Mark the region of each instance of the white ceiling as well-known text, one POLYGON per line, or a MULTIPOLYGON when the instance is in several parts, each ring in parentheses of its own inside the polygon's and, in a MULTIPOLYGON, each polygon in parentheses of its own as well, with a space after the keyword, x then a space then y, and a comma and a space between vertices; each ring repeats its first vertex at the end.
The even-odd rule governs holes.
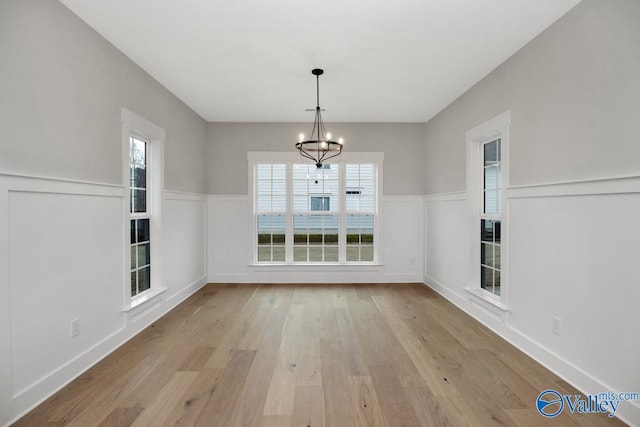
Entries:
POLYGON ((315 106, 315 78, 310 72, 312 68, 323 68, 326 72, 320 79, 320 105, 327 110, 323 115, 326 122, 426 122, 580 1, 573 0, 325 0, 321 2, 305 0, 59 0, 199 114, 208 121, 304 122, 313 120, 313 113, 304 110, 315 106))

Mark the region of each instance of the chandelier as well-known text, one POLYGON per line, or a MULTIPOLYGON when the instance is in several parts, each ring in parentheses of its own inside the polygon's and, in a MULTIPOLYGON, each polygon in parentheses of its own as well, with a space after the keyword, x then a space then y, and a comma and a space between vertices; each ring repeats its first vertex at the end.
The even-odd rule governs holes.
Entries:
POLYGON ((317 168, 321 168, 324 161, 337 156, 341 153, 343 146, 343 139, 339 138, 337 142, 332 140, 331 133, 326 132, 321 115, 321 109, 319 105, 319 76, 325 72, 321 69, 313 69, 312 74, 316 76, 317 84, 317 104, 315 110, 315 118, 310 137, 307 141, 303 133, 299 135, 299 141, 295 146, 299 151, 302 156, 311 160, 315 163, 317 168))

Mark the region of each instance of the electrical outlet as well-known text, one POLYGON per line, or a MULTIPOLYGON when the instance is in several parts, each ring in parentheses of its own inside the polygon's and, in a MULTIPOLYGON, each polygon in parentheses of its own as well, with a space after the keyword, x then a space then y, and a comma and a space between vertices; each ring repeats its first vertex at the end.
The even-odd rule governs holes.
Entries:
POLYGON ((79 318, 71 320, 71 338, 73 338, 79 335, 80 333, 79 325, 80 319, 79 318))
POLYGON ((562 319, 556 316, 552 316, 552 332, 560 336, 562 335, 562 319))

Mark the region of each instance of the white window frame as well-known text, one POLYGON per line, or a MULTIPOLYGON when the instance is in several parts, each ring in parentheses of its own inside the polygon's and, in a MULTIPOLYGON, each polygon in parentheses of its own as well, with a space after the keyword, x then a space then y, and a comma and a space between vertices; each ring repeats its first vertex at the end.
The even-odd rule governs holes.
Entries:
MULTIPOLYGON (((145 143, 145 171, 146 179, 145 196, 146 200, 145 204, 146 208, 146 212, 131 212, 130 208, 129 221, 147 219, 151 225, 151 223, 153 216, 152 201, 155 197, 152 197, 153 187, 151 183, 153 175, 153 168, 151 162, 152 154, 152 144, 146 137, 139 135, 139 132, 132 131, 129 136, 129 140, 131 144, 131 139, 135 139, 144 143, 145 143)), ((153 236, 150 228, 149 233, 150 237, 149 241, 151 253, 153 253, 153 248, 154 244, 153 240, 153 236)), ((131 296, 133 298, 149 290, 148 289, 131 296)), ((131 209, 131 197, 129 197, 129 205, 131 209)), ((150 261, 150 270, 153 269, 153 265, 150 261)), ((130 245, 134 242, 130 241, 130 245)), ((129 164, 131 167, 131 162, 129 164)))
POLYGON ((293 262, 293 244, 286 245, 286 255, 284 263, 263 263, 257 261, 257 230, 256 217, 257 195, 255 189, 255 173, 257 164, 285 164, 287 172, 286 231, 285 242, 293 242, 293 210, 292 206, 293 174, 293 164, 305 164, 308 160, 301 158, 297 152, 249 152, 247 156, 248 160, 248 176, 250 209, 249 228, 250 232, 249 247, 249 266, 303 266, 307 265, 322 266, 355 266, 359 265, 372 266, 382 266, 382 216, 381 201, 383 193, 383 168, 384 152, 355 152, 343 153, 338 157, 324 163, 339 165, 340 174, 339 185, 339 262, 313 262, 293 262), (374 229, 374 261, 346 261, 346 217, 349 213, 346 209, 346 196, 345 177, 346 164, 373 164, 375 168, 374 229))
POLYGON ((123 233, 124 251, 123 258, 124 310, 129 311, 154 299, 168 288, 163 286, 162 273, 162 206, 164 190, 164 156, 165 130, 148 120, 122 107, 121 117, 122 123, 122 157, 123 171, 122 175, 124 199, 123 208, 123 233), (134 296, 131 295, 131 288, 130 267, 131 261, 130 222, 132 218, 150 218, 150 232, 151 251, 150 255, 151 273, 150 288, 134 296), (143 214, 130 213, 130 140, 132 136, 147 142, 147 212, 143 214))
POLYGON ((470 255, 468 276, 466 290, 477 297, 504 311, 508 311, 509 277, 509 251, 507 190, 509 186, 509 131, 511 120, 511 111, 506 111, 487 121, 467 131, 465 137, 467 158, 467 197, 469 224, 470 255), (481 251, 480 233, 481 219, 491 217, 483 213, 483 184, 482 149, 484 144, 496 139, 501 139, 501 213, 499 217, 501 224, 501 287, 499 296, 491 292, 481 288, 481 269, 480 265, 481 251))

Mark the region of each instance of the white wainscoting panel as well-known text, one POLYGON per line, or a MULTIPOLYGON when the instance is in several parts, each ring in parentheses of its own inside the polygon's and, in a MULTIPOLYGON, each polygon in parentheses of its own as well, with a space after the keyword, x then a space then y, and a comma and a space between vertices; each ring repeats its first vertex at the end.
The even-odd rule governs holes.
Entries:
POLYGON ((462 192, 425 197, 425 272, 426 282, 434 286, 441 285, 439 291, 447 294, 448 299, 455 298, 460 301, 464 300, 463 288, 466 284, 469 259, 469 238, 466 199, 466 193, 462 192))
POLYGON ((12 391, 15 397, 37 384, 39 380, 72 359, 84 349, 91 347, 122 328, 121 254, 123 249, 121 234, 110 231, 122 229, 122 199, 117 197, 9 191, 9 249, 11 313, 12 391), (79 319, 79 335, 73 339, 70 335, 72 319, 79 319))
POLYGON ((167 299, 172 300, 176 298, 182 300, 206 283, 207 251, 206 215, 207 207, 206 195, 165 191, 165 195, 163 207, 163 242, 167 242, 163 248, 163 277, 167 290, 167 299))
POLYGON ((130 266, 122 264, 127 247, 123 240, 125 224, 123 215, 125 190, 122 186, 13 175, 0 173, 0 426, 8 425, 97 362, 194 292, 206 282, 206 196, 166 192, 163 218, 165 258, 163 268, 166 291, 144 310, 138 321, 131 321, 131 312, 124 311, 124 273, 130 266), (72 337, 71 322, 77 319, 79 335, 72 337))
POLYGON ((511 267, 510 306, 512 313, 508 326, 536 342, 542 343, 552 352, 574 363, 580 369, 605 382, 607 386, 620 391, 629 391, 640 388, 640 341, 638 329, 640 325, 640 261, 640 194, 521 198, 511 200, 511 267), (551 331, 552 315, 562 319, 562 335, 556 335, 551 331))
MULTIPOLYGON (((509 232, 509 265, 510 271, 508 309, 502 316, 489 316, 478 298, 464 290, 472 262, 468 255, 468 214, 464 193, 425 197, 426 257, 425 282, 448 299, 584 392, 595 394, 611 390, 615 392, 637 392, 640 387, 640 341, 637 337, 640 324, 640 280, 640 177, 625 177, 582 182, 556 183, 507 189, 510 217, 505 219, 509 232), (552 332, 552 315, 562 319, 561 336, 552 332)), ((621 402, 617 415, 631 425, 640 425, 640 402, 621 402)))
POLYGON ((244 195, 208 195, 208 216, 207 220, 208 238, 208 262, 209 282, 248 282, 248 266, 250 261, 249 244, 249 224, 250 219, 248 197, 244 195))
POLYGON ((383 196, 383 215, 381 248, 385 280, 391 282, 422 282, 423 260, 424 223, 423 216, 423 198, 419 196, 383 196))

